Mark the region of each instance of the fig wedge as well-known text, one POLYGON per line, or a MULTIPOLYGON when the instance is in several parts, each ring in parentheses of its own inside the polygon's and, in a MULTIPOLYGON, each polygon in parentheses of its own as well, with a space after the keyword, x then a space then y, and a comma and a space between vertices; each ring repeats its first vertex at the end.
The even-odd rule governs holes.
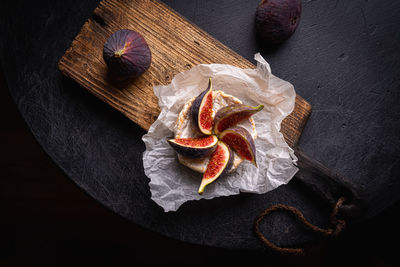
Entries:
POLYGON ((252 106, 241 104, 233 104, 219 109, 214 118, 214 123, 213 130, 215 134, 219 135, 224 130, 234 126, 240 122, 245 120, 249 118, 256 113, 260 111, 264 108, 264 105, 259 105, 254 107, 252 106))
POLYGON ((220 134, 219 139, 225 143, 229 146, 243 159, 249 161, 257 167, 256 158, 256 153, 255 144, 254 140, 249 132, 244 128, 239 126, 235 126, 225 130, 220 134))
POLYGON ((207 89, 203 91, 200 95, 197 96, 193 103, 191 107, 191 116, 193 121, 200 131, 201 132, 206 135, 211 135, 212 133, 213 122, 212 113, 213 104, 212 93, 212 83, 210 77, 209 82, 207 89))
POLYGON ((169 143, 174 150, 181 155, 188 158, 202 158, 211 155, 217 147, 218 139, 215 135, 210 135, 212 136, 208 136, 197 138, 182 138, 172 139, 168 140, 169 143))
POLYGON ((226 173, 230 170, 233 164, 233 153, 229 147, 225 144, 223 142, 219 141, 216 149, 211 156, 205 172, 202 179, 198 192, 199 194, 203 193, 206 186, 211 183, 215 181, 217 178, 226 173))

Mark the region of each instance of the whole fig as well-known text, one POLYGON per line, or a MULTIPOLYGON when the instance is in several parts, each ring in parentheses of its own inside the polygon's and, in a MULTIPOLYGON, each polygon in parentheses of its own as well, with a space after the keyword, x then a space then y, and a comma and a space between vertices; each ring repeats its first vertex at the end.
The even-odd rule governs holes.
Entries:
POLYGON ((301 15, 301 0, 263 0, 257 8, 255 16, 255 23, 257 36, 262 43, 272 45, 276 45, 281 43, 288 39, 295 31, 299 23, 301 15))
POLYGON ((103 52, 103 57, 110 71, 117 74, 136 77, 140 75, 150 67, 151 61, 151 52, 147 43, 141 35, 133 30, 124 29, 114 32, 108 39, 104 45, 103 52))

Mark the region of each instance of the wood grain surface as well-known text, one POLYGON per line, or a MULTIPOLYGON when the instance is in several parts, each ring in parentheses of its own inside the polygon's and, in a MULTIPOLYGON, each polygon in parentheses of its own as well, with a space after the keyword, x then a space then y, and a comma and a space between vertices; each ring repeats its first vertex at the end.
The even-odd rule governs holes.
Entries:
MULTIPOLYGON (((101 2, 92 15, 84 25, 69 48, 59 62, 59 68, 64 74, 77 82, 99 98, 109 104, 146 130, 158 117, 160 110, 157 97, 153 94, 153 85, 168 84, 177 73, 187 70, 198 64, 207 64, 211 63, 230 64, 242 68, 255 68, 254 64, 245 59, 163 4, 154 0, 106 0, 101 2), (152 64, 148 71, 138 78, 129 80, 118 80, 108 75, 106 66, 102 56, 103 46, 106 40, 113 32, 126 28, 131 29, 141 33, 149 44, 152 54, 152 64)), ((294 111, 283 121, 281 131, 289 145, 295 147, 311 111, 311 105, 301 97, 297 95, 294 111)))

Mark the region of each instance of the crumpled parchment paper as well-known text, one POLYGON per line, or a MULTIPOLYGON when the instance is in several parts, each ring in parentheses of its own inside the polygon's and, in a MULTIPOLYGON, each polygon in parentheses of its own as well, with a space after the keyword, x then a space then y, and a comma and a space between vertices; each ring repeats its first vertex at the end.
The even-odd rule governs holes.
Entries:
POLYGON ((204 64, 198 65, 187 71, 177 74, 169 85, 154 86, 154 93, 158 97, 161 112, 158 118, 142 138, 146 146, 143 156, 144 172, 150 179, 151 198, 166 211, 176 211, 184 202, 203 198, 209 199, 221 196, 235 195, 241 192, 248 192, 261 194, 272 190, 283 184, 287 184, 299 169, 294 165, 297 160, 292 149, 286 143, 283 136, 279 131, 282 120, 293 111, 296 96, 294 88, 291 84, 271 74, 270 66, 258 52, 255 56, 257 63, 257 69, 241 69, 230 65, 218 64, 204 64), (179 113, 186 102, 191 98, 197 95, 207 87, 209 77, 211 76, 214 90, 221 90, 238 98, 245 104, 253 105, 264 104, 264 109, 253 116, 258 136, 255 141, 258 169, 245 160, 234 172, 219 178, 214 182, 206 187, 205 191, 201 196, 197 192, 203 175, 181 165, 178 161, 176 153, 168 143, 166 139, 174 137, 174 127, 179 113))

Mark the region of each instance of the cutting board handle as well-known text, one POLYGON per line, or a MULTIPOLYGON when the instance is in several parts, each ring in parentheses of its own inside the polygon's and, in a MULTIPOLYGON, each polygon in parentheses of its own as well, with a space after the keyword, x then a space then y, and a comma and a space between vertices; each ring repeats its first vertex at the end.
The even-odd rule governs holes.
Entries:
POLYGON ((356 219, 362 216, 366 209, 365 203, 361 197, 361 188, 353 183, 348 179, 337 172, 327 167, 318 161, 311 158, 299 149, 295 148, 295 153, 298 158, 298 162, 297 163, 299 170, 295 177, 303 183, 320 197, 326 201, 332 206, 337 202, 339 198, 344 197, 345 201, 340 209, 339 214, 347 219, 356 219))

